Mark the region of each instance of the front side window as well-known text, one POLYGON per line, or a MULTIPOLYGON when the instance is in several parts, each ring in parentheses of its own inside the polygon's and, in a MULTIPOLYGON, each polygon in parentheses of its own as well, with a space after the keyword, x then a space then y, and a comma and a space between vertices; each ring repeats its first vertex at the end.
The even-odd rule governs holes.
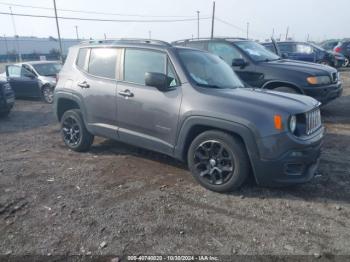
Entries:
POLYGON ((239 41, 235 43, 241 50, 253 60, 257 62, 265 62, 272 61, 280 59, 280 57, 267 49, 263 46, 253 41, 239 41))
POLYGON ((113 79, 115 79, 116 74, 117 54, 117 49, 113 48, 95 48, 91 49, 89 62, 88 71, 91 74, 95 76, 113 79))
POLYGON ((56 76, 60 71, 62 67, 63 66, 59 63, 43 63, 41 64, 34 64, 32 65, 35 70, 39 75, 44 76, 56 76))
POLYGON ((238 50, 237 50, 232 46, 226 43, 216 42, 209 42, 208 47, 209 52, 211 52, 217 55, 230 65, 232 65, 233 60, 236 59, 243 59, 242 55, 240 54, 238 50))
POLYGON ((166 65, 167 61, 166 54, 161 52, 147 50, 135 49, 128 49, 128 47, 125 51, 124 66, 124 80, 128 82, 144 85, 145 83, 145 73, 148 72, 161 73, 166 74, 166 65))
POLYGON ((280 52, 285 53, 293 53, 293 46, 295 45, 291 44, 279 44, 278 46, 280 50, 280 52))
POLYGON ((187 73, 192 80, 199 86, 210 88, 230 88, 245 87, 229 65, 224 61, 215 55, 205 52, 193 50, 187 50, 183 49, 178 51, 180 59, 184 66, 187 73))

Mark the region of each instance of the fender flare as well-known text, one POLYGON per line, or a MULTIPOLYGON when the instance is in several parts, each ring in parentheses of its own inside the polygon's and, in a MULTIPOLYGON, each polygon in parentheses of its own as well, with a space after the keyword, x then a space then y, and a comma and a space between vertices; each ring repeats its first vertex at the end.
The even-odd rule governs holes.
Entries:
POLYGON ((83 116, 84 121, 86 124, 86 112, 82 99, 77 95, 72 93, 68 93, 59 91, 57 92, 56 90, 54 97, 54 112, 57 120, 59 121, 58 108, 59 101, 62 99, 65 99, 70 100, 76 103, 79 107, 83 116))
POLYGON ((250 128, 244 125, 239 123, 216 118, 201 116, 191 116, 184 120, 181 126, 178 131, 177 140, 174 149, 174 157, 182 161, 186 161, 187 151, 190 142, 193 138, 191 135, 191 130, 196 127, 201 126, 207 127, 207 130, 221 130, 225 132, 231 133, 239 136, 244 144, 248 154, 252 168, 253 173, 255 177, 255 170, 254 163, 260 159, 259 154, 257 143, 257 135, 255 131, 250 128))

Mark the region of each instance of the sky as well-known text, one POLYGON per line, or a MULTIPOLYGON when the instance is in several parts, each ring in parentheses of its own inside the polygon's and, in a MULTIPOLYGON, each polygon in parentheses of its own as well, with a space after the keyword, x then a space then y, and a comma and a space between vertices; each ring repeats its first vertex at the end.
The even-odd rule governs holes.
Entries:
MULTIPOLYGON (((221 20, 215 20, 214 31, 214 36, 223 36, 246 37, 247 22, 249 25, 249 38, 264 40, 272 36, 273 29, 275 38, 284 37, 289 26, 289 36, 296 40, 305 41, 308 35, 310 40, 321 41, 326 39, 350 37, 350 0, 225 0, 216 0, 216 11, 214 16, 221 20)), ((197 11, 200 11, 200 18, 210 18, 212 11, 213 0, 79 0, 56 0, 57 8, 62 9, 124 14, 123 16, 103 14, 91 14, 63 11, 58 11, 59 16, 102 19, 139 20, 197 19, 197 11), (142 15, 140 16, 124 16, 126 15, 142 15)), ((148 38, 150 33, 152 38, 170 41, 188 38, 197 37, 197 21, 165 22, 101 22, 66 20, 60 19, 59 22, 62 38, 76 38, 76 25, 78 29, 79 38, 104 38, 104 33, 109 38, 133 37, 148 38)), ((55 19, 45 18, 21 17, 14 16, 17 34, 23 36, 57 37, 55 19)), ((53 8, 53 0, 0 0, 0 12, 9 12, 9 5, 14 13, 54 16, 54 11, 50 9, 45 10, 20 7, 14 5, 28 5, 53 8)), ((1 26, 0 35, 13 36, 15 33, 11 16, 0 14, 0 22, 1 26)), ((200 23, 200 37, 210 37, 211 25, 211 19, 202 19, 200 23)))

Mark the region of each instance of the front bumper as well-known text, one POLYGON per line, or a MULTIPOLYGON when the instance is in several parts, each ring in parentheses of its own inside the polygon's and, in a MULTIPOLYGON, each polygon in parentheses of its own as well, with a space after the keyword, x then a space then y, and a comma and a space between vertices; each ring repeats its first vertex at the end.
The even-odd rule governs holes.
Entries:
POLYGON ((9 92, 11 93, 0 94, 0 112, 6 112, 10 110, 11 110, 14 105, 15 101, 15 97, 13 92, 9 92))
POLYGON ((337 98, 341 96, 343 89, 341 82, 337 82, 337 83, 325 86, 314 87, 308 86, 310 87, 304 87, 303 89, 306 95, 313 97, 324 105, 337 98))
POLYGON ((258 142, 258 146, 260 153, 260 160, 253 163, 255 177, 258 184, 264 186, 283 186, 304 183, 310 181, 315 176, 319 163, 324 133, 324 129, 322 126, 312 137, 303 139, 293 138, 291 134, 282 134, 262 139, 258 142))

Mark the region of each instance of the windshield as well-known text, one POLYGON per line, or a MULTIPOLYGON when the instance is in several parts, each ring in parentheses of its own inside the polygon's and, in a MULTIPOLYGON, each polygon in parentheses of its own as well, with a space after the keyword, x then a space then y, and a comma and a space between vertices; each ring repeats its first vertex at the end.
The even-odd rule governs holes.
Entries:
POLYGON ((185 50, 185 49, 178 52, 181 60, 185 67, 185 69, 190 77, 196 84, 203 87, 214 88, 230 88, 245 87, 240 80, 227 63, 218 57, 209 53, 193 50, 185 50))
POLYGON ((252 41, 244 41, 240 42, 236 42, 235 44, 240 48, 253 60, 257 62, 270 61, 272 61, 280 59, 280 57, 269 50, 260 44, 257 43, 252 41))
POLYGON ((62 66, 60 63, 45 63, 41 64, 32 64, 33 67, 39 75, 44 76, 56 76, 59 72, 61 70, 62 66))

